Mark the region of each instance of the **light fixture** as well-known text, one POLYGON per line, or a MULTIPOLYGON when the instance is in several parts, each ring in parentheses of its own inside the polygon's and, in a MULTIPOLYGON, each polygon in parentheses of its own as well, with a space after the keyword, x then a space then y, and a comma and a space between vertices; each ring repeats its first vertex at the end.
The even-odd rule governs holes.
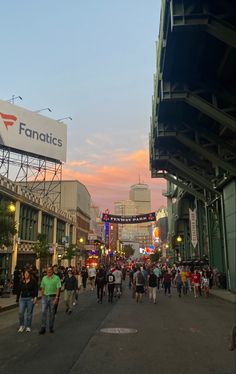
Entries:
POLYGON ((16 211, 16 207, 15 207, 14 203, 11 202, 8 206, 8 209, 10 213, 14 213, 16 211))
POLYGON ((53 111, 49 108, 45 108, 38 110, 37 110, 33 112, 38 113, 42 111, 47 110, 50 112, 51 112, 53 111))
POLYGON ((176 240, 177 240, 178 243, 182 242, 182 239, 180 235, 179 235, 176 240))
POLYGON ((59 122, 63 120, 69 119, 72 120, 72 117, 68 116, 69 117, 66 117, 58 119, 56 120, 59 122))
POLYGON ((17 99, 23 100, 21 96, 18 96, 12 95, 12 98, 5 101, 10 102, 12 102, 14 105, 14 101, 17 99))

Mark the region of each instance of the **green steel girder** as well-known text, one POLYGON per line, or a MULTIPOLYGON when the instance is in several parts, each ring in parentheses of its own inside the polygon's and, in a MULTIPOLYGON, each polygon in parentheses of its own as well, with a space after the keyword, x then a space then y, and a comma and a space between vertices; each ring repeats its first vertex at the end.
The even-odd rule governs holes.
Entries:
POLYGON ((236 48, 236 35, 235 28, 230 24, 226 22, 219 19, 202 8, 202 12, 193 12, 191 7, 190 2, 179 2, 175 0, 170 0, 170 12, 171 26, 171 30, 185 30, 189 27, 193 28, 194 27, 198 29, 201 27, 207 31, 211 35, 220 40, 231 47, 236 48), (177 8, 178 10, 174 9, 177 8))
POLYGON ((234 176, 236 176, 236 168, 229 163, 224 161, 211 152, 210 152, 203 147, 187 137, 181 133, 177 133, 176 135, 176 139, 180 141, 181 143, 186 145, 189 148, 202 155, 207 159, 213 163, 217 165, 234 176))
POLYGON ((204 195, 197 191, 196 190, 185 183, 179 180, 178 178, 176 179, 171 175, 168 173, 167 172, 164 176, 164 178, 176 185, 185 191, 189 192, 190 194, 194 196, 200 200, 204 202, 206 202, 204 195))
POLYGON ((199 184, 205 188, 213 192, 215 192, 211 182, 210 182, 199 174, 194 171, 188 166, 182 162, 173 157, 169 157, 169 162, 177 168, 180 172, 181 173, 182 172, 189 177, 189 179, 193 180, 195 183, 199 184))
POLYGON ((216 19, 215 17, 210 17, 209 20, 208 24, 206 28, 207 32, 217 38, 231 47, 236 48, 236 33, 235 29, 232 28, 231 25, 226 24, 226 23, 216 19))
POLYGON ((163 101, 183 101, 190 105, 211 118, 229 129, 234 132, 236 132, 236 119, 232 116, 210 103, 204 99, 197 95, 192 93, 186 89, 186 91, 177 90, 173 89, 174 85, 169 82, 162 81, 161 88, 162 86, 161 97, 163 101))
POLYGON ((190 124, 184 123, 185 127, 190 130, 194 130, 197 131, 198 135, 212 143, 217 146, 219 146, 227 151, 227 153, 231 153, 232 156, 236 156, 236 147, 234 147, 232 143, 230 143, 216 134, 217 133, 214 133, 208 129, 201 127, 200 129, 197 123, 196 124, 192 123, 190 124))
MULTIPOLYGON (((158 156, 155 160, 155 168, 159 170, 164 170, 170 174, 176 176, 177 178, 181 177, 180 178, 188 183, 190 181, 201 190, 207 190, 214 193, 214 194, 217 193, 209 181, 198 173, 192 170, 192 169, 181 162, 177 160, 174 160, 173 157, 169 156, 165 155, 167 156, 158 156)), ((152 176, 154 175, 153 173, 152 176)))
POLYGON ((187 93, 185 99, 186 103, 187 103, 202 112, 216 121, 220 123, 234 132, 236 132, 236 119, 227 113, 224 112, 212 104, 208 102, 200 97, 196 95, 191 93, 187 93))

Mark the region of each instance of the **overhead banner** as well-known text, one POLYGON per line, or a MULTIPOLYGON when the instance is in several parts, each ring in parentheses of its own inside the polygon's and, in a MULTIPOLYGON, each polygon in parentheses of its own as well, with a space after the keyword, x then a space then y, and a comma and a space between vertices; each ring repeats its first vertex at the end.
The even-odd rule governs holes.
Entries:
POLYGON ((189 209, 190 229, 191 227, 191 241, 194 248, 195 248, 198 242, 197 233, 197 218, 196 209, 193 210, 189 209))
POLYGON ((56 160, 62 161, 66 161, 67 139, 67 129, 65 124, 54 120, 10 103, 6 101, 0 100, 0 144, 22 152, 26 152, 56 160))
POLYGON ((132 224, 143 223, 147 222, 156 221, 156 216, 155 212, 151 212, 153 213, 142 214, 142 215, 129 216, 125 216, 113 215, 105 213, 102 214, 102 221, 106 222, 122 224, 132 224))

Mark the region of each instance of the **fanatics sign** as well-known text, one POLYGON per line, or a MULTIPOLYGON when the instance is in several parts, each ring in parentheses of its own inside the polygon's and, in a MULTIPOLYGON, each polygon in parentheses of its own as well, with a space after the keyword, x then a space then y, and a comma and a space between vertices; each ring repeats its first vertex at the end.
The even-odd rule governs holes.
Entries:
POLYGON ((66 161, 67 135, 67 130, 66 125, 62 123, 36 113, 17 106, 4 101, 0 100, 0 144, 13 149, 38 155, 55 160, 66 161))
POLYGON ((106 222, 122 224, 132 224, 143 223, 147 222, 156 221, 156 216, 155 212, 151 212, 153 213, 141 214, 143 215, 129 216, 123 216, 113 215, 105 213, 102 214, 102 221, 106 222))

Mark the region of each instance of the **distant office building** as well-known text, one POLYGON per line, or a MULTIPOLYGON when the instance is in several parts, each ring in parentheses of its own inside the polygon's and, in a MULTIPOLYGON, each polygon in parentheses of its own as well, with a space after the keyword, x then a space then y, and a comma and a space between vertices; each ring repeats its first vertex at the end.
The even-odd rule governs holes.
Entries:
MULTIPOLYGON (((65 210, 69 212, 76 217, 77 226, 76 229, 76 243, 79 245, 80 238, 83 238, 83 242, 87 244, 89 229, 90 231, 90 215, 91 197, 85 185, 77 180, 63 180, 60 187, 61 189, 61 194, 56 197, 55 201, 55 205, 58 205, 59 201, 56 201, 60 199, 60 203, 61 209, 65 210)), ((50 185, 50 189, 52 190, 55 184, 55 190, 58 186, 58 181, 46 181, 42 182, 46 190, 48 185, 50 185)), ((21 182, 20 185, 24 185, 21 182)), ((30 185, 30 182, 27 183, 30 185)))

